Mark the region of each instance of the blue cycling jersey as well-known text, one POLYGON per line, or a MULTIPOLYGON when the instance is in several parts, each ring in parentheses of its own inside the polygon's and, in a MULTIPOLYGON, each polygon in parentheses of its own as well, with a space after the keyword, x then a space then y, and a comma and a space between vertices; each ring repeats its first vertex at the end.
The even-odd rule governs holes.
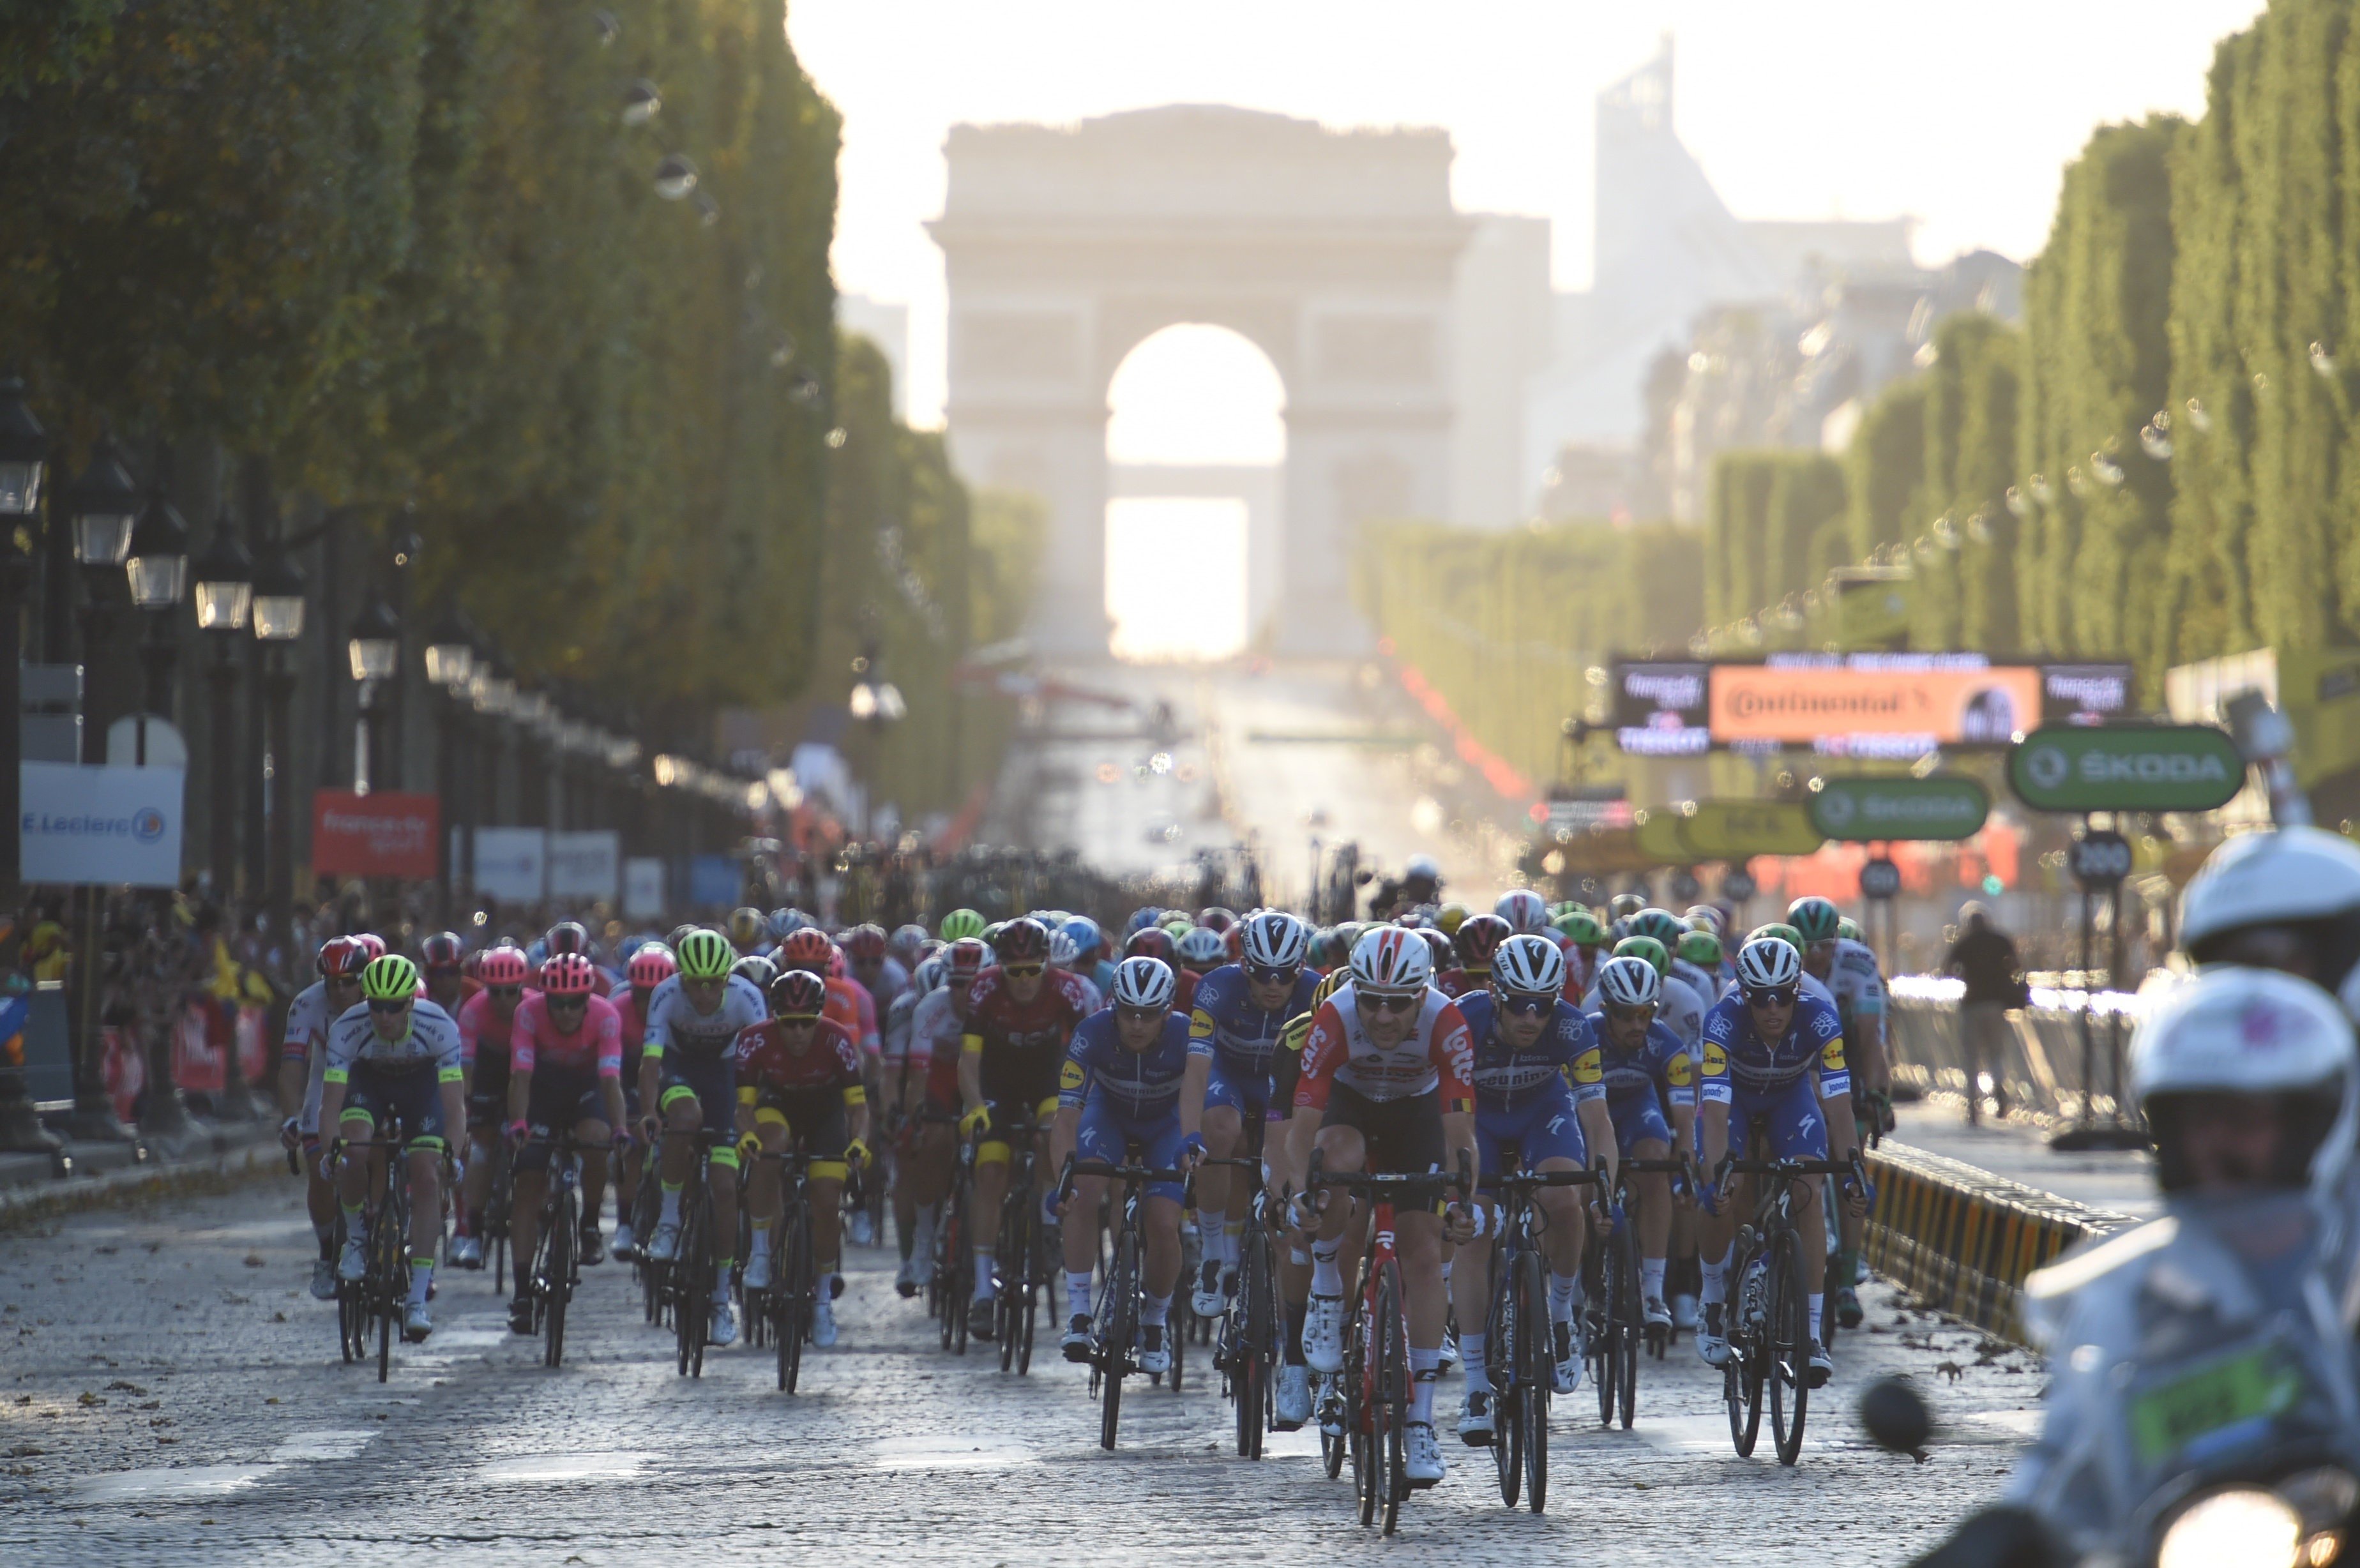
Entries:
POLYGON ((1229 964, 1205 974, 1196 984, 1189 1025, 1190 1038, 1207 1041, 1221 1062, 1256 1072, 1265 1071, 1288 1020, 1312 1011, 1318 978, 1306 970, 1300 973, 1284 1006, 1268 1012, 1253 1005, 1244 967, 1229 964))
POLYGON ((1496 1030, 1495 1002, 1490 991, 1476 991, 1458 998, 1457 1004, 1475 1044, 1470 1079, 1476 1091, 1478 1116, 1519 1111, 1542 1095, 1553 1094, 1552 1083, 1570 1082, 1576 1102, 1602 1097, 1606 1088, 1593 1063, 1586 1072, 1580 1064, 1596 1054, 1589 1019, 1573 1005, 1559 1000, 1533 1045, 1520 1050, 1513 1046, 1496 1030))
POLYGON ((1756 1034, 1749 1007, 1741 995, 1718 1002, 1707 1015, 1702 1034, 1703 1057, 1698 1073, 1700 1096, 1706 1102, 1731 1103, 1733 1091, 1764 1095, 1786 1087, 1817 1070, 1819 1097, 1830 1100, 1851 1093, 1844 1051, 1842 1024, 1835 1007, 1808 994, 1798 996, 1785 1037, 1766 1042, 1756 1034))
POLYGON ((1662 1022, 1651 1022, 1644 1041, 1637 1050, 1626 1052, 1615 1044, 1608 1031, 1603 1011, 1588 1015, 1588 1021, 1595 1037, 1600 1073, 1611 1101, 1644 1092, 1654 1094, 1665 1107, 1694 1105, 1696 1094, 1694 1063, 1689 1049, 1673 1030, 1662 1022))
POLYGON ((1176 1013, 1167 1014, 1156 1043, 1144 1052, 1134 1052, 1120 1044, 1114 1010, 1108 1007, 1083 1019, 1073 1031, 1061 1073, 1059 1101, 1061 1107, 1080 1107, 1087 1100, 1104 1101, 1132 1119, 1153 1119, 1171 1113, 1177 1108, 1187 1062, 1193 1056, 1210 1055, 1210 1046, 1192 1040, 1188 1025, 1176 1013))

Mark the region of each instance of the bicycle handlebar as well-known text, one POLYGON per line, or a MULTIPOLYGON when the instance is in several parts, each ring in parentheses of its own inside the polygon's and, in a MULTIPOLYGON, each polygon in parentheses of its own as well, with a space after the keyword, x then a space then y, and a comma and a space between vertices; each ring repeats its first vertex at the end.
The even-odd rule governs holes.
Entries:
POLYGON ((1528 1193, 1538 1189, 1602 1184, 1604 1179, 1602 1171, 1592 1170, 1527 1172, 1495 1177, 1478 1182, 1478 1190, 1484 1192, 1516 1192, 1528 1193))
POLYGON ((1864 1174, 1864 1166, 1856 1152, 1849 1160, 1739 1160, 1726 1156, 1716 1168, 1717 1172, 1729 1173, 1769 1174, 1790 1177, 1815 1174, 1852 1175, 1857 1172, 1864 1174))
POLYGON ((1080 1176, 1101 1176, 1133 1183, 1189 1181, 1193 1173, 1184 1170, 1114 1164, 1099 1160, 1084 1160, 1069 1155, 1061 1172, 1054 1201, 1060 1207, 1070 1197, 1075 1179, 1080 1176))

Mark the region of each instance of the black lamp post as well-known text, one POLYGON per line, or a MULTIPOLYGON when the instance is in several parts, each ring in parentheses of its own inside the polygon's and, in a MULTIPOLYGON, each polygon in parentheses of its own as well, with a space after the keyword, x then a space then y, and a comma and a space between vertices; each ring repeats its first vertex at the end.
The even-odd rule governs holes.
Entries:
POLYGON ((465 738, 464 710, 470 703, 476 667, 476 650, 465 622, 453 608, 446 613, 423 649, 428 680, 442 692, 438 707, 437 787, 444 822, 438 848, 442 917, 447 924, 452 920, 456 890, 463 880, 472 887, 472 865, 458 866, 451 846, 454 829, 470 862, 473 825, 466 769, 461 754, 465 738))
MULTIPOLYGON (((147 628, 140 653, 146 680, 141 712, 169 721, 173 703, 173 673, 179 652, 174 614, 185 596, 188 573, 188 528, 160 487, 148 499, 134 527, 126 569, 133 604, 145 615, 147 628)), ((148 766, 147 725, 141 722, 136 734, 134 765, 148 766)))
POLYGON ((235 652, 249 622, 253 604, 255 570, 252 559, 223 517, 216 521, 213 542, 197 563, 195 604, 198 625, 214 648, 210 670, 212 763, 209 858, 216 898, 226 905, 234 893, 236 877, 240 792, 237 763, 244 751, 239 744, 235 698, 239 676, 235 652))
MULTIPOLYGON (((16 823, 20 816, 21 701, 20 644, 23 599, 30 574, 30 561, 16 542, 19 529, 29 529, 38 515, 49 458, 48 436, 24 400, 22 380, 9 375, 0 378, 0 825, 16 823)), ((0 1064, 0 1149, 47 1153, 55 1150, 58 1141, 40 1126, 19 1068, 0 1064)), ((0 831, 0 888, 12 894, 20 871, 16 831, 0 831)))
POLYGON ((384 686, 399 673, 401 627, 394 610, 381 599, 373 597, 353 622, 348 631, 348 655, 352 677, 359 685, 364 767, 355 779, 356 793, 399 785, 386 740, 384 686))
MULTIPOLYGON (((302 636, 306 613, 305 577, 282 543, 274 543, 252 577, 251 623, 263 649, 266 722, 268 842, 264 895, 272 933, 282 942, 292 939, 293 824, 296 812, 292 756, 291 705, 297 680, 288 654, 302 636)), ((300 967, 300 958, 290 949, 290 964, 300 967)))

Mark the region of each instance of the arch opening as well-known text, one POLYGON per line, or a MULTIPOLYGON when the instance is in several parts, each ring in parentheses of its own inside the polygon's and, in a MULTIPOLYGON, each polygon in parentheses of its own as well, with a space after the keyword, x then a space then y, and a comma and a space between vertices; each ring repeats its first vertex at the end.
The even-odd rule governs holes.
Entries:
POLYGON ((1234 331, 1199 322, 1165 327, 1135 345, 1114 372, 1108 389, 1105 605, 1113 625, 1112 651, 1137 661, 1219 659, 1244 649, 1275 590, 1282 471, 1286 453, 1285 390, 1276 367, 1261 349, 1234 331))

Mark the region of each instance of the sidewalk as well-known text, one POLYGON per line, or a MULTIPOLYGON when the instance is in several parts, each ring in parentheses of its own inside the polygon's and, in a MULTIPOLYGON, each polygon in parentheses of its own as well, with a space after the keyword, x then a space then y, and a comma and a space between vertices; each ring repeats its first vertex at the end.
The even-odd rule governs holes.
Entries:
POLYGON ((2145 1151, 2054 1153, 2047 1146, 2047 1130, 2028 1123, 1984 1121, 1980 1127, 1969 1127, 1960 1110, 1934 1102, 1896 1105, 1897 1128, 1889 1140, 1960 1161, 2087 1206, 2147 1219, 2160 1212, 2159 1194, 2154 1179, 2152 1155, 2145 1151))
POLYGON ((43 1154, 0 1154, 0 1231, 58 1215, 180 1192, 217 1186, 286 1169, 275 1122, 215 1123, 191 1116, 189 1132, 169 1141, 69 1143, 64 1149, 69 1173, 59 1175, 57 1160, 43 1154))

